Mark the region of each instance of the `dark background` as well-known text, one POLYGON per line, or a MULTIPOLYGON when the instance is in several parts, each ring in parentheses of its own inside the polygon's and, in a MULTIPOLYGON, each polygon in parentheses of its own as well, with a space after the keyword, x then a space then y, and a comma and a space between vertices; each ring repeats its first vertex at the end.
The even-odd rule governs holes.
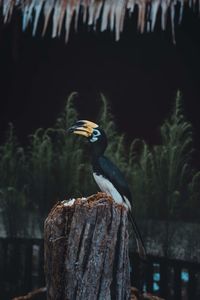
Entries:
POLYGON ((31 34, 31 26, 23 33, 21 29, 21 19, 19 13, 15 13, 10 24, 3 24, 2 19, 0 26, 0 140, 2 143, 9 122, 13 122, 17 136, 22 143, 26 143, 28 135, 33 132, 36 128, 53 126, 56 119, 64 107, 68 95, 73 91, 77 91, 79 95, 76 100, 77 107, 80 113, 80 118, 95 119, 99 109, 99 93, 103 92, 108 98, 119 131, 126 133, 128 141, 138 137, 143 138, 150 144, 159 143, 159 127, 172 110, 177 89, 181 90, 183 96, 184 106, 187 118, 192 122, 194 128, 195 146, 200 151, 200 124, 199 120, 200 82, 200 18, 190 9, 185 9, 182 25, 176 27, 176 46, 172 42, 170 23, 166 32, 162 32, 158 19, 154 33, 146 33, 142 35, 137 33, 136 14, 131 18, 126 18, 125 26, 119 42, 114 42, 114 36, 111 32, 96 33, 80 22, 78 33, 72 31, 67 45, 64 41, 64 31, 61 39, 50 39, 51 23, 46 36, 42 38, 40 34, 41 30, 40 25, 35 38, 31 34))
MULTIPOLYGON (((160 28, 160 16, 156 24, 155 33, 137 34, 137 9, 132 18, 126 18, 124 29, 119 42, 114 42, 114 35, 109 32, 100 33, 92 31, 90 27, 79 23, 78 34, 72 30, 67 45, 64 41, 64 30, 60 39, 51 39, 51 22, 49 25, 47 35, 42 39, 41 34, 43 22, 42 18, 36 36, 32 37, 31 26, 23 33, 21 29, 21 19, 20 12, 15 11, 10 24, 3 24, 0 10, 0 144, 5 140, 5 133, 8 128, 8 123, 12 122, 19 140, 23 145, 27 145, 27 136, 34 132, 38 127, 51 127, 65 106, 66 99, 71 92, 76 91, 80 94, 76 99, 76 105, 81 118, 96 120, 100 105, 99 95, 102 91, 108 99, 119 131, 126 133, 128 142, 137 137, 142 138, 152 145, 160 142, 159 128, 165 118, 171 114, 173 107, 177 90, 181 89, 186 116, 193 124, 195 146, 197 150, 194 162, 196 167, 200 170, 200 123, 199 118, 200 106, 200 18, 192 9, 186 8, 184 12, 183 22, 180 26, 176 25, 176 45, 173 45, 171 33, 170 18, 168 18, 168 28, 166 32, 162 32, 160 28)), ((0 274, 9 288, 9 292, 16 296, 16 274, 26 275, 25 271, 20 270, 22 259, 14 255, 14 260, 2 256, 6 272, 0 274)), ((24 284, 24 289, 19 294, 30 291, 33 287, 27 286, 32 282, 30 269, 26 267, 28 274, 24 280, 20 279, 24 284)), ((17 244, 16 252, 14 246, 8 254, 22 255, 31 267, 32 256, 26 257, 17 244)), ((190 239, 195 246, 194 233, 198 231, 197 226, 190 226, 186 235, 190 245, 190 239)), ((197 278, 196 274, 186 265, 182 265, 182 269, 187 270, 193 275, 190 280, 197 278)), ((165 274, 160 276, 167 284, 165 267, 164 263, 160 270, 164 270, 165 274)), ((162 232, 162 227, 155 222, 156 234, 158 227, 162 232)), ((178 269, 173 269, 175 274, 179 274, 180 268, 178 263, 178 269)), ((24 250, 29 254, 30 244, 27 249, 22 245, 24 250)), ((193 258, 194 251, 189 251, 193 258)), ((192 287, 192 281, 187 285, 192 287)), ((184 227, 180 225, 183 230, 185 235, 184 227)), ((43 206, 43 200, 39 205, 43 206)), ((44 252, 40 250, 42 257, 44 252)), ((37 197, 33 201, 38 201, 37 197)), ((195 264, 195 272, 197 268, 195 264)))

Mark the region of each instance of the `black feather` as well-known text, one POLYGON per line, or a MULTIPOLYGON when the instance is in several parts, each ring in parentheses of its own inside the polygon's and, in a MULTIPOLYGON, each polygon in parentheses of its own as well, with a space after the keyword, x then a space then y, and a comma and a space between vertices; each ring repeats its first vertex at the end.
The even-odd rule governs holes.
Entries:
POLYGON ((131 195, 128 184, 124 177, 124 176, 117 166, 112 163, 108 158, 104 156, 99 156, 96 161, 93 162, 93 170, 97 175, 101 175, 103 176, 110 181, 121 195, 122 197, 125 196, 131 203, 131 195))
MULTIPOLYGON (((112 163, 109 159, 104 156, 99 156, 93 163, 93 171, 98 175, 102 175, 102 176, 110 181, 120 194, 124 200, 125 204, 126 202, 124 196, 127 198, 131 205, 132 207, 131 191, 130 193, 129 187, 126 180, 122 173, 118 168, 117 166, 112 163)), ((141 259, 146 260, 146 252, 145 248, 140 232, 136 223, 132 213, 129 209, 128 214, 129 220, 131 223, 136 239, 138 251, 139 255, 141 259)))

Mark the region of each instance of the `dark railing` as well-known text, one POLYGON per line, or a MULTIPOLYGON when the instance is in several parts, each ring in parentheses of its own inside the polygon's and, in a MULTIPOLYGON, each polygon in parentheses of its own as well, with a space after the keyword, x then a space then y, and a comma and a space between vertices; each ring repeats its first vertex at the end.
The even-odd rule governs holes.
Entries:
MULTIPOLYGON (((130 252, 130 257, 132 269, 131 276, 132 285, 164 298, 167 300, 200 300, 200 264, 170 259, 148 256, 147 262, 141 261, 136 254, 130 252)), ((22 239, 18 238, 6 239, 0 238, 0 299, 7 300, 15 296, 25 294, 34 289, 45 285, 44 281, 43 256, 44 248, 42 239, 22 239)))
POLYGON ((148 256, 147 262, 142 261, 134 254, 130 255, 131 265, 133 266, 133 270, 131 278, 132 282, 131 281, 132 285, 149 292, 162 297, 167 300, 200 300, 200 264, 198 263, 189 262, 161 257, 148 256))
POLYGON ((41 287, 45 285, 44 280, 44 263, 43 256, 44 252, 43 239, 33 239, 11 238, 5 238, 7 239, 0 238, 0 299, 6 300, 10 299, 15 296, 25 294, 29 292, 35 288, 41 287))

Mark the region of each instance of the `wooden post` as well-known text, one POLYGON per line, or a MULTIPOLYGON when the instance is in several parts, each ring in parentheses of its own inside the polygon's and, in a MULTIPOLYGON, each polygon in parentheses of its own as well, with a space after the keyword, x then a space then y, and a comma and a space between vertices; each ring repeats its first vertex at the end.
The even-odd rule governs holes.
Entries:
POLYGON ((102 300, 112 299, 121 300, 130 299, 130 266, 128 252, 128 230, 127 211, 123 206, 115 204, 112 198, 103 193, 99 193, 87 198, 80 198, 67 201, 63 201, 55 205, 51 211, 45 222, 44 242, 45 262, 45 270, 47 289, 47 300, 76 300, 81 299, 93 300, 97 299, 102 300))

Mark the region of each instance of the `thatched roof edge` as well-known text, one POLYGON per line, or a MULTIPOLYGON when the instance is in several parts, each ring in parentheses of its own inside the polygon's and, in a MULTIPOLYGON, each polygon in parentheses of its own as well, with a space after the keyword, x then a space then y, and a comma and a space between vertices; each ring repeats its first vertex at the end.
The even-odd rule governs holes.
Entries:
POLYGON ((22 26, 24 31, 31 22, 33 25, 33 35, 35 35, 38 25, 39 18, 41 14, 44 16, 42 35, 45 35, 51 15, 53 19, 52 34, 53 38, 61 35, 61 31, 64 26, 65 30, 65 41, 68 41, 72 19, 75 18, 74 27, 77 29, 79 18, 82 18, 84 22, 96 29, 97 21, 100 23, 100 32, 109 29, 115 32, 115 39, 119 41, 120 35, 123 30, 125 14, 128 10, 130 16, 133 13, 136 7, 138 8, 137 21, 137 25, 138 31, 142 33, 146 31, 150 32, 154 31, 159 9, 161 12, 161 26, 162 30, 166 30, 167 19, 168 13, 170 16, 173 41, 175 43, 175 37, 174 28, 176 7, 178 7, 178 22, 181 23, 183 15, 183 11, 186 3, 191 7, 200 7, 200 0, 197 5, 197 0, 0 0, 0 6, 2 6, 2 10, 4 21, 5 23, 9 21, 12 15, 14 7, 16 7, 22 11, 22 26))

